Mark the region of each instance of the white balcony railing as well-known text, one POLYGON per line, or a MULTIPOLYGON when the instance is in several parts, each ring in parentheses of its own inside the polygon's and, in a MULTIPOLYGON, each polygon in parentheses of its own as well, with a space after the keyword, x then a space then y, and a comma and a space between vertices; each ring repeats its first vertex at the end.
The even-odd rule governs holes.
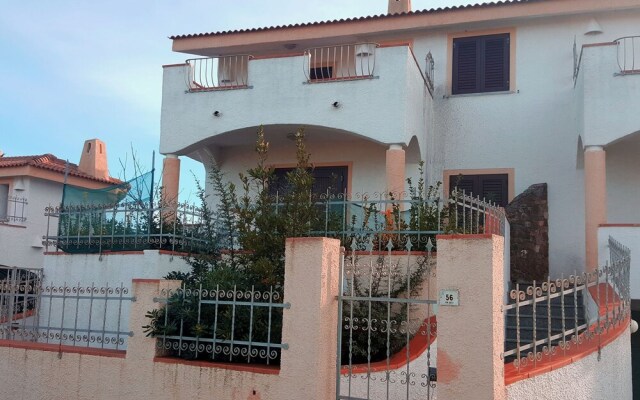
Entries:
POLYGON ((629 36, 620 38, 614 41, 617 43, 617 60, 620 70, 620 74, 640 74, 640 36, 629 36))
POLYGON ((233 55, 229 56, 191 59, 186 60, 187 67, 186 72, 185 79, 188 91, 192 92, 213 90, 220 89, 235 89, 248 87, 248 62, 252 57, 249 55, 233 55))
POLYGON ((303 69, 308 82, 322 82, 342 80, 364 79, 373 77, 375 68, 377 43, 359 43, 355 44, 340 45, 312 48, 305 50, 304 64, 303 69))

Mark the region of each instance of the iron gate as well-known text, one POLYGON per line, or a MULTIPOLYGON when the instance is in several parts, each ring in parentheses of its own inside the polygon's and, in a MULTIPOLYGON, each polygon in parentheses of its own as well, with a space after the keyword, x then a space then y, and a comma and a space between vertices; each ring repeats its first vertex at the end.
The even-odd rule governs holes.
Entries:
POLYGON ((338 336, 336 381, 336 400, 383 399, 433 399, 437 380, 435 351, 437 303, 434 299, 436 268, 432 254, 433 246, 430 237, 414 238, 408 235, 377 235, 366 237, 354 238, 348 251, 342 254, 340 266, 340 293, 338 297, 338 336), (385 251, 372 251, 381 247, 381 239, 386 242, 385 251), (427 250, 418 252, 412 251, 412 247, 427 250), (403 251, 391 251, 395 248, 403 251))

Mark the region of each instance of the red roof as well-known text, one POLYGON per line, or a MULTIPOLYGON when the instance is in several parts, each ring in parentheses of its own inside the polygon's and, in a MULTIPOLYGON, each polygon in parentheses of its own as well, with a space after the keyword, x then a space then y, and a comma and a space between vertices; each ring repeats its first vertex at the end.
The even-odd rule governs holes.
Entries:
MULTIPOLYGON (((0 157, 0 168, 4 168, 28 166, 44 169, 64 174, 67 167, 67 161, 58 158, 51 154, 44 154, 42 155, 21 156, 11 157, 0 157)), ((80 171, 77 165, 72 163, 68 163, 68 171, 69 175, 100 182, 112 184, 119 184, 123 182, 114 178, 103 179, 95 177, 80 171)))
POLYGON ((420 10, 391 14, 384 14, 360 17, 341 19, 326 21, 302 23, 255 28, 202 33, 177 35, 170 36, 169 39, 180 39, 197 37, 214 36, 250 32, 257 32, 271 30, 310 26, 345 23, 357 21, 399 17, 409 15, 429 14, 453 11, 501 6, 522 3, 527 3, 547 0, 501 0, 503 1, 488 2, 466 5, 436 8, 420 10))

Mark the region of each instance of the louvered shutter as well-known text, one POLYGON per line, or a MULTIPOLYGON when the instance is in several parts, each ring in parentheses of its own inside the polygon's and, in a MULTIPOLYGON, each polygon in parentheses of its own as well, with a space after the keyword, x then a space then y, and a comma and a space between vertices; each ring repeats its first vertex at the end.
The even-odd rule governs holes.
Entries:
POLYGON ((460 190, 464 190, 465 194, 475 197, 479 197, 483 200, 492 202, 503 207, 508 204, 508 174, 489 174, 487 175, 476 175, 450 176, 450 190, 452 191, 456 186, 460 190))
POLYGON ((453 40, 452 94, 460 94, 501 91, 509 90, 509 64, 510 60, 509 53, 510 39, 509 34, 494 35, 459 38, 453 40))

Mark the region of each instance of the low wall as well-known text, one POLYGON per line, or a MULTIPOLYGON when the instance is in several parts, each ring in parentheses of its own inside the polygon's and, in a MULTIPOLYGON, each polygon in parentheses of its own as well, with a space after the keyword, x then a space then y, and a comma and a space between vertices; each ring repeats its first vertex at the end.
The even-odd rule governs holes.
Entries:
POLYGON ((140 251, 92 254, 47 253, 44 257, 44 280, 46 284, 53 283, 60 286, 65 282, 71 285, 77 282, 89 283, 93 282, 97 286, 102 286, 106 284, 127 283, 135 278, 152 279, 159 279, 164 277, 171 271, 189 272, 191 268, 179 253, 173 253, 161 250, 145 250, 140 251))
POLYGON ((519 381, 507 386, 508 399, 537 399, 541 400, 574 399, 606 400, 611 399, 632 399, 632 386, 630 344, 630 331, 627 327, 624 332, 600 351, 595 351, 572 363, 533 377, 519 381))

